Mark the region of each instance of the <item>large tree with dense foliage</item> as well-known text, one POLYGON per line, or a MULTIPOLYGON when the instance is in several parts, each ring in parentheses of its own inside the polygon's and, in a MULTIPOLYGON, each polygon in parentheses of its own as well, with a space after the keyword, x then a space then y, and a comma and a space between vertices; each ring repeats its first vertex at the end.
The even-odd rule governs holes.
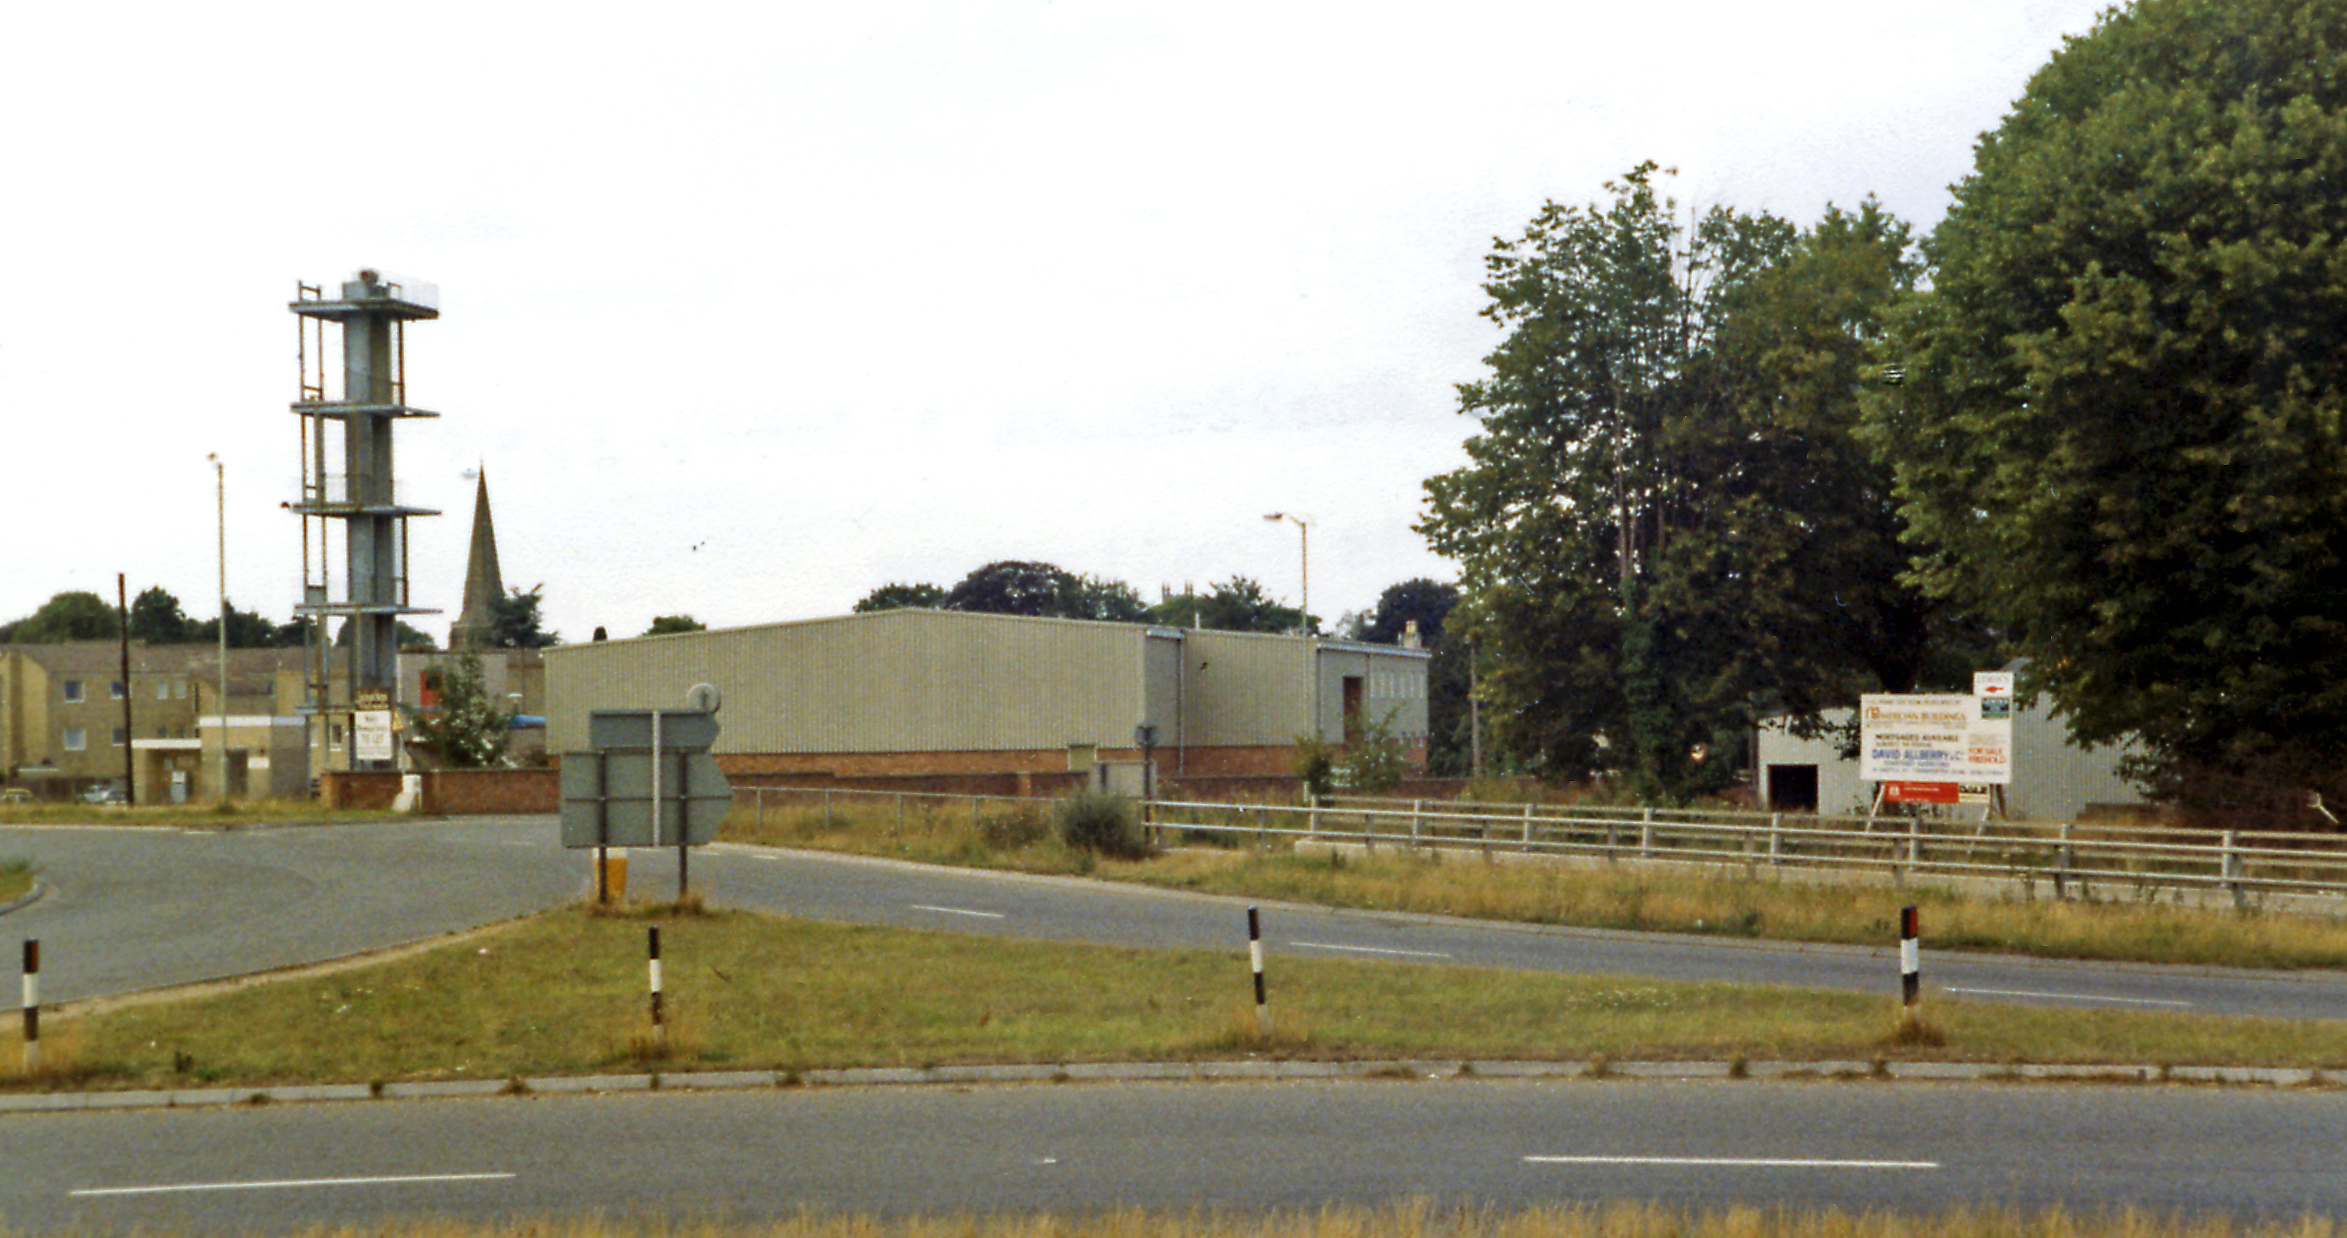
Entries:
POLYGON ((132 638, 150 645, 167 645, 185 643, 191 639, 192 623, 175 596, 160 586, 151 586, 132 599, 129 612, 129 633, 132 638))
POLYGON ((1170 596, 1149 611, 1149 617, 1159 623, 1176 627, 1241 632, 1292 633, 1309 620, 1299 609, 1279 605, 1258 582, 1249 577, 1236 576, 1214 585, 1204 594, 1191 592, 1170 596))
POLYGON ((1996 619, 2082 741, 2140 736, 2169 790, 2208 774, 2347 789, 2347 619, 2347 145, 2347 9, 2330 0, 2145 0, 2105 16, 2040 69, 2000 128, 1983 138, 1951 210, 1927 243, 1933 288, 1912 303, 1884 354, 1905 376, 1870 399, 1870 425, 1896 470, 1905 513, 1929 550, 1920 576, 1930 590, 1996 619))
POLYGON ((1915 278, 1906 229, 1870 201, 1804 231, 1781 219, 1714 208, 1688 227, 1656 187, 1651 163, 1608 186, 1611 201, 1579 208, 1548 203, 1520 239, 1499 241, 1487 262, 1488 318, 1508 331, 1483 380, 1461 386, 1461 411, 1482 421, 1462 469, 1430 479, 1423 534, 1462 566, 1463 603, 1446 625, 1473 640, 1490 729, 1523 768, 1563 778, 1619 769, 1642 796, 1676 800, 1722 784, 1730 765, 1713 755, 1765 711, 1812 716, 1865 690, 1912 688, 1925 671, 1932 627, 1927 605, 1898 579, 1905 565, 1885 475, 1855 442, 1856 389, 1880 315, 1915 278))
POLYGON ((72 641, 116 638, 121 631, 121 618, 114 605, 87 591, 67 591, 54 595, 31 615, 0 627, 0 642, 31 644, 51 644, 72 641))
POLYGON ((516 588, 509 589, 508 595, 493 602, 492 626, 486 642, 488 648, 540 649, 560 644, 559 635, 544 629, 541 610, 543 585, 539 584, 526 591, 516 588))
POLYGON ((853 614, 875 613, 898 609, 935 609, 943 606, 948 591, 940 586, 927 583, 892 583, 876 588, 853 606, 853 614))
POLYGON ((1148 610, 1129 584, 1071 573, 1046 562, 1000 561, 977 568, 948 591, 941 604, 946 609, 984 613, 1128 622, 1145 620, 1148 610))

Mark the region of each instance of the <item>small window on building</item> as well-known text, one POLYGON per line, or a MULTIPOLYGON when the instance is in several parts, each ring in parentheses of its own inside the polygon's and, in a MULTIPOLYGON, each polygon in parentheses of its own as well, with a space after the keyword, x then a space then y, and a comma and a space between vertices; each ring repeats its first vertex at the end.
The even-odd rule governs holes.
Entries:
POLYGON ((344 726, 338 723, 331 726, 330 747, 341 747, 344 742, 344 726))
POLYGON ((122 681, 110 681, 110 699, 120 701, 127 695, 127 687, 122 681))
POLYGON ((174 684, 173 691, 174 697, 178 699, 186 699, 188 694, 188 686, 187 681, 181 680, 174 684))
POLYGON ((115 726, 112 730, 112 743, 116 746, 121 746, 126 742, 127 732, 125 727, 115 726))
POLYGON ((171 685, 169 681, 157 681, 155 695, 157 700, 163 701, 171 699, 171 685))
POLYGON ((86 732, 84 728, 76 727, 63 728, 62 737, 62 746, 65 751, 77 752, 86 750, 86 732))
POLYGON ((74 679, 67 679, 62 682, 62 692, 64 701, 71 703, 84 700, 82 680, 74 679))

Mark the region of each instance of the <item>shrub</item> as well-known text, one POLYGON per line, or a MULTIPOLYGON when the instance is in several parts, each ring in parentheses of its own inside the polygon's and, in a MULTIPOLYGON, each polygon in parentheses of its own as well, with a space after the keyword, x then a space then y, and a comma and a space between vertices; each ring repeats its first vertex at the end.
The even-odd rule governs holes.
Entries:
POLYGON ((1054 823, 1062 841, 1070 848, 1116 859, 1138 859, 1148 857, 1150 851, 1132 802, 1122 797, 1086 791, 1059 802, 1054 808, 1054 823))
POLYGON ((1334 784, 1338 749, 1320 737, 1309 734, 1297 737, 1292 770, 1302 784, 1305 794, 1314 802, 1329 795, 1334 784))

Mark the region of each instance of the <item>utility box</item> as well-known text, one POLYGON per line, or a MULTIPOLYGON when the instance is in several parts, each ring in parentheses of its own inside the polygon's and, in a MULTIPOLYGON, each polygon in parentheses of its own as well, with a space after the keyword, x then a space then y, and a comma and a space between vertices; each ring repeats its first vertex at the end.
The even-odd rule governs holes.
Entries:
POLYGON ((590 751, 565 753, 560 764, 561 843, 568 848, 698 846, 712 842, 734 797, 710 750, 719 732, 713 712, 696 710, 593 711, 589 723, 590 751))

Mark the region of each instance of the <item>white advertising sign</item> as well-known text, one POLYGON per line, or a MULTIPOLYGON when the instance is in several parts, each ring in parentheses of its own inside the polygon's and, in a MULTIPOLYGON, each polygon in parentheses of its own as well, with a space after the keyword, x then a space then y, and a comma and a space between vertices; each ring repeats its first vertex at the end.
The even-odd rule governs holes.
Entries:
POLYGON ((393 760, 392 712, 388 710, 359 710, 354 713, 353 737, 354 743, 353 756, 359 760, 384 761, 393 760))
POLYGON ((1861 778, 1868 781, 1909 781, 1969 784, 2005 784, 2010 782, 2010 696, 2005 696, 1998 718, 1984 717, 1987 698, 1977 695, 1933 694, 1870 694, 1861 698, 1861 778))

